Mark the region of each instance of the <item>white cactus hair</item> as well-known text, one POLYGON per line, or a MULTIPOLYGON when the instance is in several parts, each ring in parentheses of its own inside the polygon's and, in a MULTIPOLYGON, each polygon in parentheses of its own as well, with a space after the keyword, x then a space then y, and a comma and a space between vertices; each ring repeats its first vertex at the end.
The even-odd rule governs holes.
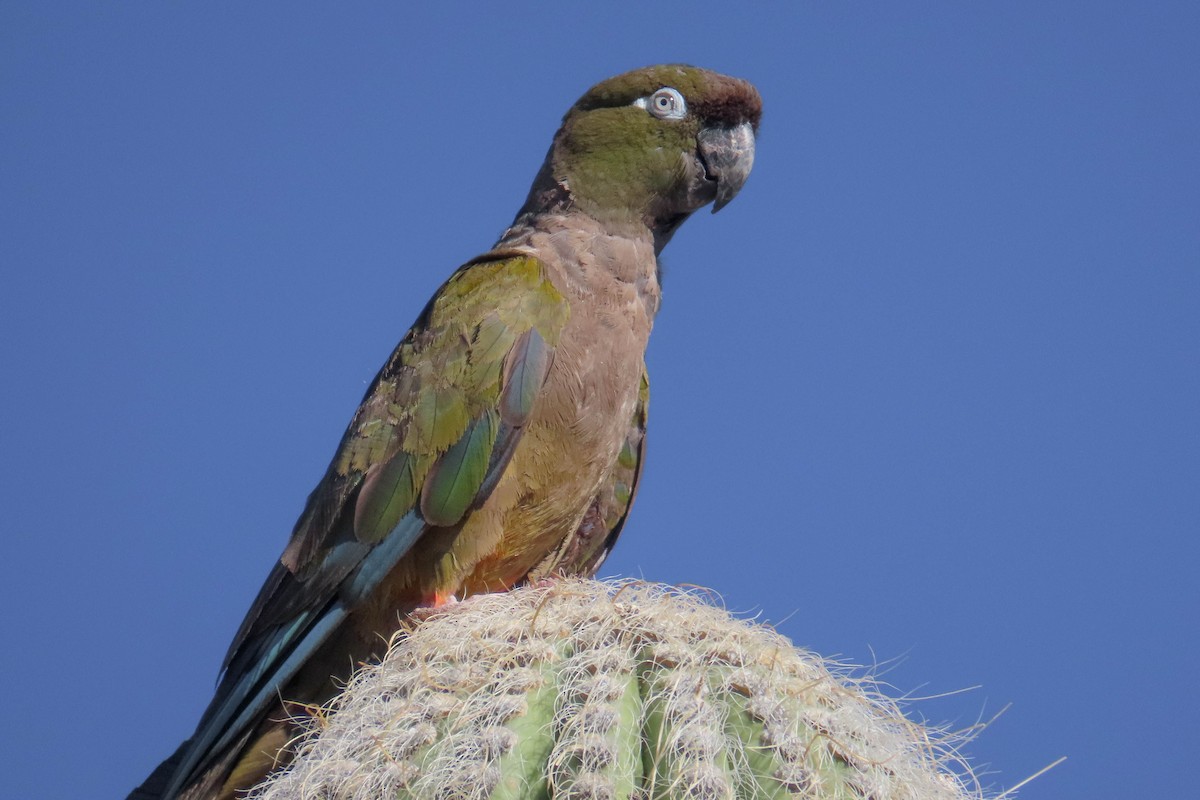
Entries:
POLYGON ((571 579, 505 593, 478 596, 432 613, 396 638, 382 664, 362 668, 326 713, 317 714, 292 766, 272 776, 253 796, 259 800, 360 800, 383 798, 482 800, 665 798, 847 798, 947 800, 981 796, 957 753, 958 740, 910 720, 866 678, 855 678, 796 647, 770 628, 735 618, 697 593, 641 582, 603 582, 571 579))

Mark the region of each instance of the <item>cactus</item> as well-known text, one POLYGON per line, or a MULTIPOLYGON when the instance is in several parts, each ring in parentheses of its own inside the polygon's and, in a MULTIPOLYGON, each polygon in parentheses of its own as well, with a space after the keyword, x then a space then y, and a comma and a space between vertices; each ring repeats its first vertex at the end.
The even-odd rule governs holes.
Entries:
POLYGON ((326 714, 318 714, 291 767, 270 778, 254 796, 262 800, 399 798, 403 800, 606 800, 668 798, 961 798, 973 795, 946 763, 953 751, 862 683, 835 675, 819 658, 798 650, 771 629, 742 621, 691 594, 652 584, 566 580, 543 586, 475 597, 435 612, 396 639, 382 664, 362 669, 326 714))

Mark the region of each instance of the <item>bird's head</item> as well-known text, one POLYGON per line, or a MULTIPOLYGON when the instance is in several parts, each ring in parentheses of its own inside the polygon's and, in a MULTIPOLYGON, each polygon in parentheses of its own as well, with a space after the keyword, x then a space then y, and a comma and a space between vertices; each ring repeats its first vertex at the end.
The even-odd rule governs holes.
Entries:
POLYGON ((713 201, 715 212, 725 206, 743 186, 753 164, 756 133, 761 115, 761 97, 752 85, 742 80, 686 65, 659 65, 636 70, 602 81, 582 96, 565 116, 523 210, 536 213, 568 205, 606 224, 643 224, 653 232, 659 248, 690 213, 713 201))

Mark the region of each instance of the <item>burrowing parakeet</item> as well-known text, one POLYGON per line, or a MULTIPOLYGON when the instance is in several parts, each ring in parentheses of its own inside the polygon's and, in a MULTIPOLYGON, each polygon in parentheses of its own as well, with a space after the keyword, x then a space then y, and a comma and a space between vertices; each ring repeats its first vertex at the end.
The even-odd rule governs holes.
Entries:
POLYGON ((312 493, 278 564, 274 567, 229 648, 215 695, 193 735, 130 796, 138 798, 231 798, 285 759, 295 727, 284 720, 306 704, 325 702, 358 661, 377 656, 407 611, 475 593, 496 591, 551 574, 593 574, 610 550, 629 511, 641 466, 648 398, 644 352, 660 299, 658 255, 685 218, 711 201, 716 212, 737 194, 750 172, 762 103, 756 90, 744 81, 685 65, 661 65, 628 72, 595 85, 567 112, 517 219, 491 250, 460 267, 437 292, 371 384, 323 478, 312 493))

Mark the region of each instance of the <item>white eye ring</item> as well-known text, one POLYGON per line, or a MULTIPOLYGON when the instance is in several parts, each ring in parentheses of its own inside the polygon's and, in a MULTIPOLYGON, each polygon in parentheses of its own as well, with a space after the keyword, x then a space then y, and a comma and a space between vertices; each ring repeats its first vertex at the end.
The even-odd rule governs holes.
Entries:
POLYGON ((634 101, 634 105, 645 109, 654 116, 661 119, 683 119, 687 113, 686 101, 676 89, 669 87, 663 87, 648 97, 639 98, 634 101))

